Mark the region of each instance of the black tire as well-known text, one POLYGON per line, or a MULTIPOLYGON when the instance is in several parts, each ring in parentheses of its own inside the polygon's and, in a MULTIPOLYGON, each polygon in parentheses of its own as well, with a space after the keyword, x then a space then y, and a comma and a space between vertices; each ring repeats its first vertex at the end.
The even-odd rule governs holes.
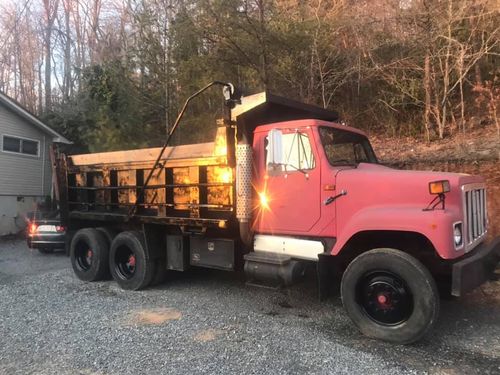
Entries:
POLYGON ((363 334, 370 337, 400 344, 408 344, 416 341, 423 337, 435 324, 439 313, 439 294, 433 277, 422 263, 410 255, 398 250, 385 248, 372 250, 360 255, 351 262, 343 274, 341 285, 341 292, 343 304, 350 318, 363 334))
POLYGON ((43 254, 50 254, 54 252, 54 249, 50 248, 38 248, 38 251, 43 254))
POLYGON ((116 231, 107 227, 97 227, 96 229, 104 235, 108 243, 109 247, 111 247, 112 242, 115 237, 116 237, 117 233, 116 231))
POLYGON ((72 238, 70 248, 70 258, 73 269, 78 278, 84 281, 97 281, 105 279, 109 274, 109 247, 106 239, 102 233, 93 228, 85 228, 78 231, 72 238))
POLYGON ((112 277, 119 285, 122 289, 131 290, 139 290, 148 287, 151 283, 155 275, 156 267, 153 260, 148 253, 143 234, 135 231, 126 231, 117 235, 113 241, 111 246, 109 262, 112 277))
POLYGON ((111 279, 111 275, 109 267, 109 253, 113 239, 117 236, 117 232, 112 229, 105 227, 96 227, 98 228, 94 228, 99 232, 102 233, 105 239, 107 244, 108 253, 108 266, 104 277, 107 280, 111 279))

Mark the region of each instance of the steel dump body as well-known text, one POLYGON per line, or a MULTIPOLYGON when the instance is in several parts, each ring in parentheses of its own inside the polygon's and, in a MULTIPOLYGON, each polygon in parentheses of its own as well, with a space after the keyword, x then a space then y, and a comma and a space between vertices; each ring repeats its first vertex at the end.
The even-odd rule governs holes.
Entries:
POLYGON ((144 222, 225 227, 234 215, 234 189, 233 168, 228 166, 227 157, 218 150, 217 142, 171 147, 167 148, 161 160, 162 166, 155 169, 148 185, 144 187, 144 182, 153 165, 160 149, 156 148, 78 155, 69 156, 67 160, 68 205, 69 218, 110 221, 129 221, 132 207, 137 207, 134 218, 144 222), (140 196, 143 188, 144 194, 140 196))

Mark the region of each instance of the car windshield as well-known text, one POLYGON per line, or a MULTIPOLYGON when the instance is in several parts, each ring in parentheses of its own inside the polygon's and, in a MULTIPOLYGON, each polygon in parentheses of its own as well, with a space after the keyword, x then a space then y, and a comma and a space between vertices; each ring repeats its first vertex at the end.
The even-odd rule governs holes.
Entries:
POLYGON ((367 163, 377 163, 377 160, 372 148, 367 138, 363 135, 345 130, 329 127, 320 127, 319 131, 321 142, 323 146, 328 160, 331 165, 337 165, 367 163))

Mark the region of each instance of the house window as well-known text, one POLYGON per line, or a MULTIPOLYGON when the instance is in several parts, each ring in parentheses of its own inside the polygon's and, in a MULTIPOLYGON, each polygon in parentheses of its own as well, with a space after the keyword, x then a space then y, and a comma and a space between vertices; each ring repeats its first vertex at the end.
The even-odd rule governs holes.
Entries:
POLYGON ((10 152, 18 153, 35 156, 39 156, 39 141, 32 140, 4 135, 3 137, 2 148, 3 151, 10 152))

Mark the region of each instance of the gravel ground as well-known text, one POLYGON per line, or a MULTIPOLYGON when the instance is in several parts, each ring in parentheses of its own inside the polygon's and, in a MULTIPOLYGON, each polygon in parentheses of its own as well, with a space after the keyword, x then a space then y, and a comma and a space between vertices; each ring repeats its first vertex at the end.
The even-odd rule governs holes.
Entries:
POLYGON ((434 331, 419 343, 408 346, 397 346, 365 338, 353 327, 345 313, 338 296, 322 303, 317 301, 317 289, 313 278, 285 291, 277 291, 246 287, 242 275, 219 271, 197 270, 182 274, 160 286, 140 292, 121 291, 114 282, 83 283, 74 277, 68 258, 60 253, 45 255, 29 250, 21 239, 0 241, 0 374, 92 374, 229 373, 261 374, 266 373, 371 374, 420 373, 443 374, 500 374, 500 281, 491 282, 462 299, 442 302, 440 321, 434 331))

